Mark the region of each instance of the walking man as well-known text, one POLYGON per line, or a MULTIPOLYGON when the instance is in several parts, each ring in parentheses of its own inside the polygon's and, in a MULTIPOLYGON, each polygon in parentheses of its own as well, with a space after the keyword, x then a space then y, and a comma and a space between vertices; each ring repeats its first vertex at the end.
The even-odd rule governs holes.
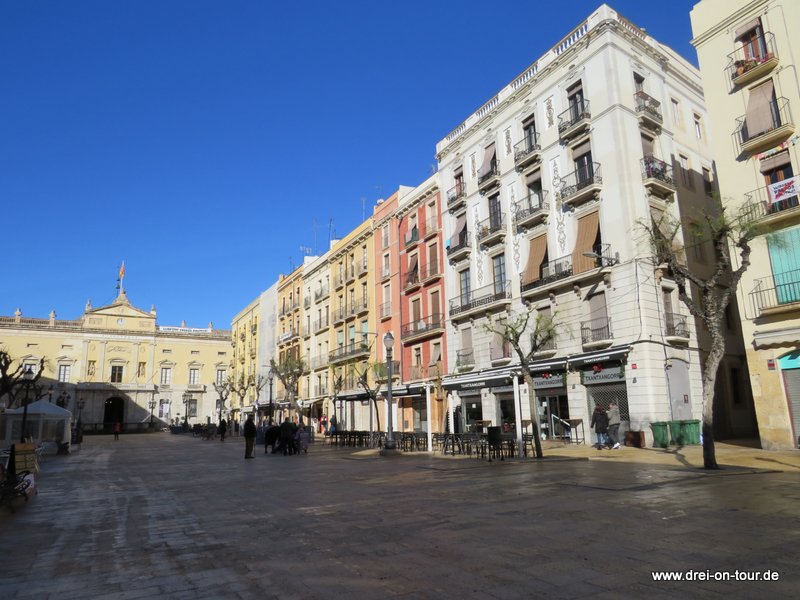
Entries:
POLYGON ((119 435, 121 430, 121 426, 119 421, 115 421, 113 425, 113 428, 114 440, 119 440, 119 435))
POLYGON ((609 406, 608 417, 608 430, 609 446, 613 449, 619 449, 620 447, 618 433, 620 425, 620 414, 618 406, 615 401, 611 401, 609 406))
POLYGON ((245 459, 254 459, 254 452, 256 436, 257 432, 252 413, 250 414, 247 419, 244 425, 245 449, 245 459))
POLYGON ((223 441, 224 443, 227 429, 227 421, 223 418, 220 419, 219 427, 219 431, 222 443, 223 441))

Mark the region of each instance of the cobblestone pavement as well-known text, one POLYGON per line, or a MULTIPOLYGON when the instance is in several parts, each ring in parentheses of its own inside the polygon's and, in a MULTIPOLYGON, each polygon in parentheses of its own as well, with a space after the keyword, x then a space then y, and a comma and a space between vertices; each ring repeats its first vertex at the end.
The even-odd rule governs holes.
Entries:
POLYGON ((258 452, 255 460, 244 460, 242 438, 219 443, 178 434, 126 435, 116 443, 109 437, 87 437, 80 451, 66 457, 49 457, 43 462, 38 495, 12 513, 0 510, 0 599, 139 598, 325 598, 575 598, 798 597, 797 547, 800 540, 800 473, 734 467, 710 474, 681 465, 654 465, 575 458, 493 462, 418 454, 391 459, 324 446, 312 446, 307 456, 286 457, 258 452), (779 582, 653 582, 651 570, 778 571, 779 582))

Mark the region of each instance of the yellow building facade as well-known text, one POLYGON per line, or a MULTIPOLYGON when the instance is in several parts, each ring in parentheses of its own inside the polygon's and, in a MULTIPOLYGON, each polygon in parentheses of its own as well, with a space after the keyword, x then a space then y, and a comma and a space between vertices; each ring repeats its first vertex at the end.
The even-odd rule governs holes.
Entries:
POLYGON ((83 315, 77 320, 59 320, 52 311, 48 319, 23 317, 19 310, 12 316, 0 316, 0 345, 16 360, 36 370, 42 358, 45 362, 39 385, 46 398, 72 411, 75 418, 80 418, 85 431, 109 431, 114 422, 120 422, 125 430, 136 430, 148 427, 151 420, 164 424, 188 421, 189 425, 216 420, 218 406, 214 383, 225 379, 231 358, 230 331, 195 327, 158 325, 155 308, 147 311, 134 307, 123 289, 110 305, 94 308, 87 302, 83 315))

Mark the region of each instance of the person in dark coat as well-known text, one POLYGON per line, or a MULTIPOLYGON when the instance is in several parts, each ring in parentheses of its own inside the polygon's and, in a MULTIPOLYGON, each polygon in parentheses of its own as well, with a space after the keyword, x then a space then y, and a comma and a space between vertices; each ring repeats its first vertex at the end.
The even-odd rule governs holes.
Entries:
POLYGON ((222 443, 223 441, 224 443, 226 433, 227 431, 227 421, 223 418, 221 418, 219 423, 219 427, 218 427, 222 443))
POLYGON ((274 453, 280 436, 280 427, 276 426, 271 420, 268 426, 265 431, 265 454, 271 451, 274 453))
POLYGON ((598 404, 597 404, 593 413, 590 425, 590 427, 593 427, 596 434, 597 442, 595 446, 598 450, 603 448, 607 442, 607 436, 609 421, 606 411, 598 404))
POLYGON ((245 458, 250 459, 254 458, 255 441, 257 432, 256 426, 252 414, 250 414, 247 419, 244 425, 244 435, 246 444, 245 447, 245 458))
POLYGON ((294 432, 295 430, 293 425, 290 421, 289 417, 286 417, 280 428, 280 443, 284 456, 294 453, 294 432))

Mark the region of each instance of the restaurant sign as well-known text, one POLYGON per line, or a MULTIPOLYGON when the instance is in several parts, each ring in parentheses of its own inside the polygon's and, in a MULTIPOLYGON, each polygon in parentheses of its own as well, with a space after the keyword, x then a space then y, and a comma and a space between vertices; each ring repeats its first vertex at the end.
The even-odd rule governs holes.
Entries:
POLYGON ((609 368, 600 368, 597 366, 589 370, 585 370, 581 372, 582 383, 585 385, 599 384, 618 381, 624 381, 625 377, 624 369, 622 366, 618 366, 609 368))
POLYGON ((559 373, 544 373, 541 375, 533 378, 533 385, 534 389, 547 389, 565 387, 566 384, 565 379, 565 372, 559 373))

